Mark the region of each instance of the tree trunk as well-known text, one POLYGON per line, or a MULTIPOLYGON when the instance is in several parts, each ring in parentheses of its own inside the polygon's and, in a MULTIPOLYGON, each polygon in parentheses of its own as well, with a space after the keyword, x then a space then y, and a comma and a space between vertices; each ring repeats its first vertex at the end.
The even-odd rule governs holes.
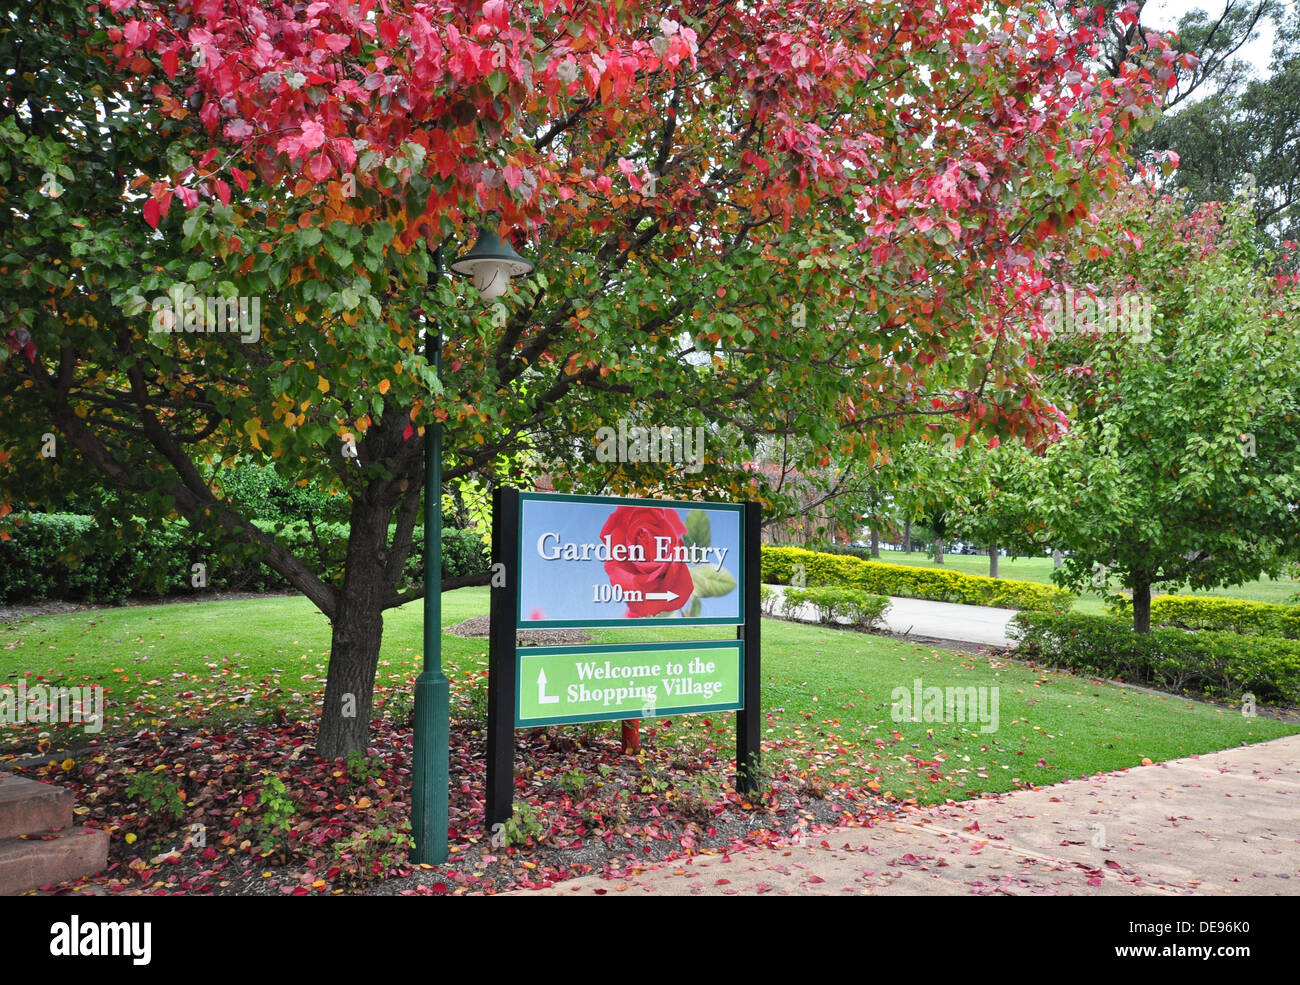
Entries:
POLYGON ((993 544, 988 547, 988 552, 990 560, 990 577, 995 578, 999 578, 999 552, 996 544, 993 544))
POLYGON ((871 556, 877 560, 880 558, 880 549, 879 536, 875 527, 870 528, 870 534, 871 556))
POLYGON ((1063 561, 1063 555, 1059 549, 1053 549, 1052 553, 1053 565, 1054 568, 1058 568, 1062 567, 1063 561))
POLYGON ((935 564, 941 566, 944 564, 944 547, 942 535, 937 535, 934 542, 935 547, 934 554, 935 564))
POLYGON ((1133 600, 1134 632, 1139 633, 1146 633, 1150 632, 1151 606, 1151 583, 1147 581, 1135 581, 1133 588, 1133 600))
POLYGON ((383 628, 383 605, 390 587, 385 576, 383 559, 387 541, 387 519, 390 511, 367 496, 357 502, 352 512, 344 581, 332 627, 331 650, 317 750, 322 759, 339 759, 353 750, 364 752, 369 744, 374 686, 383 628))
POLYGON ((911 526, 910 521, 905 523, 904 532, 904 540, 903 547, 905 553, 912 553, 912 547, 911 526))

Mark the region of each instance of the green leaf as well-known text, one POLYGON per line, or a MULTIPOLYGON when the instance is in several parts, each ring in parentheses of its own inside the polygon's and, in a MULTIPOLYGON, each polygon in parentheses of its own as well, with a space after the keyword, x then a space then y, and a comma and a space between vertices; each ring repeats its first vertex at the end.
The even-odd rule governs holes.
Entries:
POLYGON ((350 269, 354 262, 352 253, 345 244, 334 241, 329 241, 326 245, 327 251, 337 264, 345 269, 350 269))
POLYGON ((689 618, 695 618, 700 616, 702 606, 701 599, 697 596, 691 601, 688 612, 685 614, 689 618))
POLYGON ((687 531, 684 541, 685 546, 709 547, 711 543, 711 527, 708 515, 704 510, 692 510, 687 513, 685 523, 687 531))
POLYGON ((698 598, 723 596, 736 589, 737 583, 735 579, 727 569, 714 570, 706 565, 689 568, 698 598))

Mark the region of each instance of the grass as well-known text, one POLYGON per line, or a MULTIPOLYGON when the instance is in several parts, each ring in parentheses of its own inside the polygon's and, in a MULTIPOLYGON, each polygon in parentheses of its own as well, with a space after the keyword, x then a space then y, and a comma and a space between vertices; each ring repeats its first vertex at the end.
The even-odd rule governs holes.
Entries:
MULTIPOLYGON (((1262 579, 1234 587, 1196 592, 1179 591, 1179 594, 1212 596, 1283 604, 1300 590, 1300 581, 1287 577, 1279 579, 1262 579)), ((1051 557, 1031 558, 1017 558, 1001 557, 999 561, 999 574, 1001 578, 1047 584, 1054 584, 1052 580, 1053 563, 1051 557)), ((946 554, 941 568, 965 573, 985 576, 989 575, 989 559, 987 555, 960 555, 946 554)), ((900 552, 881 550, 880 562, 935 568, 939 567, 928 554, 920 552, 900 552)), ((1106 610, 1102 597, 1095 592, 1087 592, 1076 598, 1072 611, 1088 614, 1105 614, 1106 610)))
MULTIPOLYGON (((899 798, 935 802, 1128 767, 1297 733, 1298 727, 1173 697, 1154 695, 992 658, 956 653, 870 635, 774 620, 763 620, 763 696, 769 757, 792 758, 799 772, 819 772, 830 782, 871 783, 899 798), (892 691, 920 678, 925 686, 998 687, 998 729, 982 732, 980 723, 892 721, 892 691)), ((329 645, 329 623, 300 597, 275 597, 256 600, 123 607, 44 617, 9 626, 1 634, 0 681, 105 686, 106 733, 180 724, 274 717, 282 707, 290 717, 318 715, 329 645)), ((399 704, 420 667, 421 609, 417 602, 387 614, 377 685, 378 702, 399 704)), ((454 687, 464 686, 487 667, 486 641, 442 634, 443 660, 454 687)), ((729 746, 735 727, 731 713, 674 718, 667 727, 679 739, 729 746)), ((591 631, 598 642, 726 638, 725 627, 649 628, 591 631)), ((472 587, 443 595, 443 626, 487 612, 488 589, 472 587)), ((31 729, 5 727, 11 738, 33 739, 31 729)))

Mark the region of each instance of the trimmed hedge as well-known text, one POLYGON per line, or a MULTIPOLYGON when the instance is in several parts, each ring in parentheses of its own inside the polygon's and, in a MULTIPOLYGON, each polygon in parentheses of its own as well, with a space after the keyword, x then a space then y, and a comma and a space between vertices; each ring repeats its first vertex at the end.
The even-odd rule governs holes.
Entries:
MULTIPOLYGON (((288 583, 254 557, 221 557, 206 538, 195 534, 183 517, 158 525, 112 531, 106 546, 95 534, 94 519, 80 514, 26 514, 8 541, 0 541, 0 603, 54 599, 90 602, 119 601, 129 597, 192 593, 192 564, 206 564, 207 590, 254 591, 287 590, 288 583)), ((331 584, 341 585, 348 532, 346 523, 317 523, 315 537, 306 522, 284 523, 275 538, 331 584)), ((490 564, 490 549, 475 531, 444 527, 442 557, 443 579, 486 572, 490 564)), ((405 570, 408 579, 419 580, 423 562, 423 529, 416 526, 405 570)), ((259 530, 274 532, 275 524, 254 520, 259 530)))
POLYGON ((851 625, 871 628, 878 625, 891 604, 887 597, 869 594, 855 589, 831 587, 811 587, 803 589, 788 588, 784 594, 783 610, 788 617, 806 603, 814 606, 820 623, 834 626, 841 617, 851 625))
MULTIPOLYGON (((1152 599, 1151 620, 1153 625, 1173 626, 1185 629, 1222 631, 1242 634, 1300 639, 1300 606, 1202 596, 1165 595, 1152 599)), ((1112 611, 1131 615, 1131 601, 1126 600, 1120 604, 1112 606, 1112 611)))
POLYGON ((1011 608, 1033 611, 1067 612, 1073 602, 1073 594, 1058 587, 1027 582, 992 578, 957 572, 863 560, 849 555, 835 555, 791 547, 763 546, 761 566, 763 582, 773 584, 789 584, 795 564, 803 564, 808 585, 829 585, 859 589, 872 594, 920 598, 948 602, 1011 608))
POLYGON ((1035 612, 1022 612, 1012 619, 1012 636, 1020 640, 1017 654, 1042 663, 1173 692, 1235 698, 1247 693, 1262 701, 1300 704, 1300 641, 1213 631, 1194 631, 1171 627, 1154 628, 1147 634, 1136 634, 1127 620, 1116 617, 1035 612))

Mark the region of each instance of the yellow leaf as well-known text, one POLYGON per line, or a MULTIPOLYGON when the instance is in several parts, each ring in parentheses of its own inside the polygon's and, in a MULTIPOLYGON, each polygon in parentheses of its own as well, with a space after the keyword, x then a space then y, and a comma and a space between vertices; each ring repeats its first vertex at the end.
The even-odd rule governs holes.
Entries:
POLYGON ((125 835, 124 839, 127 844, 133 844, 137 840, 137 836, 133 833, 129 833, 125 835))
POLYGON ((387 379, 382 379, 378 385, 378 389, 381 395, 386 395, 390 388, 390 381, 387 379))
POLYGON ((318 377, 318 382, 317 387, 320 392, 324 393, 328 393, 330 386, 329 382, 324 377, 318 377))

